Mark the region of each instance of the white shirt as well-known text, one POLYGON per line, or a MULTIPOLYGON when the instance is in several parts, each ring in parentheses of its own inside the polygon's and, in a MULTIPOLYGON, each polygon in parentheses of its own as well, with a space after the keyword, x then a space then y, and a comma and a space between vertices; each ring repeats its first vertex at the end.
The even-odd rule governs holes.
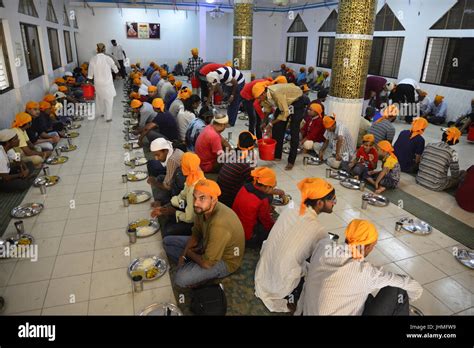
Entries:
POLYGON ((420 111, 420 115, 425 115, 429 112, 431 101, 431 100, 428 96, 424 96, 426 97, 420 102, 419 101, 420 111))
POLYGON ((174 88, 174 87, 170 82, 166 81, 165 81, 159 89, 159 94, 160 98, 164 100, 166 95, 170 92, 172 92, 174 88))
POLYGON ((184 110, 184 105, 182 101, 180 99, 176 98, 171 104, 169 110, 170 113, 175 117, 177 117, 178 113, 182 110, 184 110))
POLYGON ((53 95, 59 91, 58 87, 59 89, 59 86, 55 83, 54 83, 50 86, 49 93, 49 94, 53 94, 53 95))
POLYGON ((142 76, 141 79, 142 84, 146 85, 148 87, 152 85, 151 83, 146 77, 142 76))
POLYGON ((116 74, 119 71, 117 67, 112 58, 109 57, 102 53, 99 53, 90 59, 88 70, 88 79, 94 79, 94 84, 97 93, 101 95, 102 98, 114 97, 116 93, 111 72, 112 69, 116 74))
POLYGON ((10 172, 10 164, 9 157, 5 151, 5 149, 0 144, 0 174, 9 174, 10 172))
POLYGON ((329 145, 331 148, 334 155, 336 154, 337 142, 339 136, 343 136, 343 141, 341 149, 340 154, 344 159, 347 153, 347 160, 349 160, 353 157, 355 153, 355 149, 351 134, 347 127, 341 123, 337 121, 335 131, 331 132, 327 130, 325 131, 324 136, 329 141, 329 145))
POLYGON ((117 44, 116 46, 114 46, 112 44, 111 53, 117 60, 124 60, 124 58, 123 49, 121 45, 117 44))
POLYGON ((407 78, 398 82, 399 85, 403 84, 407 84, 412 86, 416 89, 421 89, 421 88, 418 82, 417 83, 414 79, 408 78, 407 78))
POLYGON ((189 111, 182 109, 181 109, 178 114, 177 116, 177 120, 179 135, 180 140, 184 141, 185 139, 186 132, 189 124, 196 118, 195 114, 189 111))
POLYGON ((139 95, 148 95, 148 88, 145 84, 141 84, 139 88, 139 92, 138 90, 139 95))
POLYGON ((312 255, 302 292, 300 297, 295 315, 362 315, 368 295, 373 293, 387 286, 396 287, 406 290, 411 301, 418 299, 421 295, 423 290, 420 284, 409 277, 384 271, 382 267, 376 267, 364 260, 357 260, 352 258, 352 253, 346 244, 335 244, 328 237, 318 243, 312 255))
POLYGON ((157 113, 154 110, 152 104, 146 102, 145 101, 140 109, 140 118, 139 127, 143 127, 155 117, 157 113))
POLYGON ((279 217, 269 234, 268 239, 263 243, 260 254, 260 258, 256 267, 255 278, 255 296, 260 298, 268 309, 273 312, 288 312, 286 297, 297 287, 302 277, 306 275, 307 267, 307 260, 311 255, 318 241, 328 236, 318 220, 316 212, 308 206, 304 215, 299 216, 299 206, 291 202, 279 217))

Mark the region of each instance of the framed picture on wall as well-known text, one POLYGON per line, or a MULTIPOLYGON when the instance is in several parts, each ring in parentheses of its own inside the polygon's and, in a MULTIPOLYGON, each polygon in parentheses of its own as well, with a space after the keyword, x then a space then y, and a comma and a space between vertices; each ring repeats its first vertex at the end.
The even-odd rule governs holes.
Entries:
POLYGON ((136 39, 136 38, 141 39, 160 39, 160 23, 145 23, 127 22, 126 25, 127 34, 127 38, 136 39))
POLYGON ((152 39, 160 39, 160 24, 158 23, 149 23, 149 38, 152 39))
POLYGON ((127 38, 138 38, 138 23, 131 22, 127 22, 126 24, 127 34, 127 38))

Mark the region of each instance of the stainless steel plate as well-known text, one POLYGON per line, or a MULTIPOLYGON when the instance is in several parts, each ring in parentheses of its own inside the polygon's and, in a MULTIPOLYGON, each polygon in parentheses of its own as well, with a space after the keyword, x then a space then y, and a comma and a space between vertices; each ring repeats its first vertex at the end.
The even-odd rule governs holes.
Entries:
POLYGON ((34 182, 34 186, 38 187, 39 186, 44 185, 47 187, 56 185, 59 182, 60 178, 59 176, 39 176, 41 177, 37 177, 34 182))
POLYGON ((149 200, 152 196, 150 192, 140 190, 136 190, 128 193, 123 196, 124 199, 128 198, 130 204, 138 204, 143 203, 149 200))
POLYGON ((350 177, 350 174, 347 172, 343 170, 340 170, 336 171, 332 170, 331 172, 331 176, 330 177, 337 180, 343 180, 350 177))
POLYGON ((72 125, 68 125, 65 127, 69 130, 73 130, 81 128, 81 125, 79 124, 70 124, 72 125))
POLYGON ((175 305, 170 303, 155 303, 145 308, 139 315, 142 316, 182 316, 183 314, 179 308, 175 305))
POLYGON ((53 165, 62 164, 68 161, 68 157, 66 156, 54 156, 49 158, 44 161, 48 164, 53 165))
POLYGON ((324 162, 317 157, 304 157, 303 160, 303 164, 306 165, 320 165, 324 162))
POLYGON ((276 195, 273 196, 273 200, 272 204, 276 206, 284 206, 288 204, 292 199, 292 198, 289 194, 285 195, 283 199, 280 196, 276 195))
POLYGON ((358 190, 360 189, 360 182, 359 180, 350 178, 346 178, 346 179, 340 181, 340 183, 343 187, 351 189, 358 190))
POLYGON ((79 136, 80 134, 80 133, 73 131, 71 132, 69 132, 65 134, 65 137, 68 138, 75 138, 79 136))
POLYGON ((130 166, 132 165, 132 161, 134 162, 135 166, 141 166, 147 164, 147 159, 144 157, 138 157, 134 159, 132 159, 129 161, 124 161, 125 165, 130 166))
POLYGON ((366 193, 362 195, 363 199, 367 200, 369 204, 380 207, 384 207, 389 205, 390 202, 389 199, 381 195, 376 194, 372 193, 366 193))
POLYGON ((124 149, 128 149, 129 150, 134 149, 138 149, 142 147, 136 142, 132 142, 132 148, 131 148, 129 143, 125 143, 123 146, 124 149))
POLYGON ((128 273, 131 278, 137 275, 141 275, 144 281, 149 281, 158 279, 166 273, 168 266, 166 261, 162 259, 157 256, 149 256, 145 257, 134 259, 131 263, 128 268, 128 273))
MULTIPOLYGON (((290 146, 284 146, 282 152, 286 154, 289 154, 290 152, 290 146)), ((298 148, 297 150, 297 154, 300 154, 303 150, 302 148, 298 148)))
POLYGON ((77 149, 77 145, 71 145, 67 144, 69 145, 63 145, 58 148, 62 151, 60 152, 69 152, 73 151, 77 149))
POLYGON ((146 179, 148 178, 148 173, 144 171, 130 171, 127 173, 127 177, 128 181, 132 181, 132 182, 145 180, 146 179))
POLYGON ((39 203, 26 203, 28 204, 21 205, 16 207, 11 210, 11 216, 15 218, 25 218, 35 216, 39 214, 43 209, 44 208, 43 204, 39 203))
POLYGON ((130 223, 127 228, 127 232, 129 228, 135 228, 137 231, 137 237, 140 238, 148 237, 155 234, 160 230, 160 226, 157 220, 153 219, 140 219, 130 223))
POLYGON ((414 234, 426 235, 431 233, 432 231, 432 226, 427 223, 421 220, 415 218, 411 218, 405 217, 406 218, 402 218, 398 221, 403 224, 402 227, 405 230, 414 234))
POLYGON ((461 263, 465 266, 471 269, 474 269, 474 250, 463 249, 459 250, 455 254, 455 258, 461 263))

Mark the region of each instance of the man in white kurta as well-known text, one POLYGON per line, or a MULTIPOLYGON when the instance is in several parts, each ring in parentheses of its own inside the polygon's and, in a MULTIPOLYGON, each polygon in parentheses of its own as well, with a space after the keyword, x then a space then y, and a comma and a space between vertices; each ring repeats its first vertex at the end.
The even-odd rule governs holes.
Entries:
POLYGON ((255 274, 255 295, 260 298, 268 309, 273 312, 289 312, 288 303, 294 301, 295 306, 297 299, 287 299, 306 274, 307 270, 307 261, 311 256, 317 242, 324 238, 328 238, 328 234, 318 220, 318 214, 323 212, 331 213, 335 202, 335 192, 333 186, 321 178, 306 178, 297 185, 302 193, 302 204, 300 208, 291 203, 284 210, 275 223, 262 247, 255 274))
POLYGON ((88 74, 88 79, 94 79, 94 84, 96 92, 96 114, 101 116, 105 115, 106 121, 108 122, 112 121, 112 116, 113 100, 116 95, 116 91, 113 83, 113 79, 111 71, 118 73, 118 69, 113 59, 105 55, 105 45, 100 42, 97 46, 97 55, 91 58, 89 63, 88 74))

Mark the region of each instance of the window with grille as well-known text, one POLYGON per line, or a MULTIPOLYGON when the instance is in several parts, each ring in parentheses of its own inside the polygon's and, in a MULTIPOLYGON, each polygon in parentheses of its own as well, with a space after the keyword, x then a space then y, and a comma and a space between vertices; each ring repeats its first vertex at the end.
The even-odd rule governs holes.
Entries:
POLYGON ((371 55, 369 66, 369 74, 383 76, 393 78, 398 78, 401 57, 403 48, 404 38, 402 37, 374 37, 373 39, 371 55))
POLYGON ((38 17, 38 15, 37 11, 33 2, 33 0, 20 0, 19 3, 19 5, 18 12, 23 14, 35 17, 38 17))
POLYGON ((474 90, 474 38, 429 38, 426 50, 421 82, 428 83, 450 87, 470 90, 474 90))
POLYGON ((52 28, 48 28, 47 30, 48 34, 48 38, 50 51, 53 70, 57 69, 61 66, 60 49, 57 30, 52 28))
POLYGON ((70 32, 68 31, 64 31, 64 37, 66 52, 67 62, 68 64, 72 62, 73 60, 72 49, 70 36, 70 32))
POLYGON ((333 10, 321 27, 319 30, 319 32, 336 32, 337 25, 338 15, 336 10, 333 10))
POLYGON ((46 20, 50 22, 57 23, 58 23, 57 17, 52 3, 52 0, 48 0, 47 11, 46 20))
POLYGON ((44 72, 40 46, 38 35, 37 27, 33 25, 22 23, 20 23, 21 30, 22 40, 25 56, 25 60, 28 72, 29 80, 32 80, 44 74, 44 72))
POLYGON ((8 52, 7 52, 5 36, 3 30, 3 26, 0 20, 0 94, 4 93, 13 88, 9 63, 8 52))
POLYGON ((319 39, 318 52, 318 59, 317 66, 321 67, 332 68, 332 63, 333 55, 334 51, 335 39, 334 37, 320 37, 319 39))
POLYGON ((470 0, 458 0, 456 4, 429 29, 474 29, 474 1, 470 0))
POLYGON ((64 4, 63 20, 63 25, 66 26, 70 26, 69 18, 67 10, 65 5, 64 4))
POLYGON ((306 57, 307 43, 308 37, 288 37, 287 42, 287 52, 286 61, 291 63, 302 64, 306 64, 306 57))
POLYGON ((405 29, 393 12, 389 6, 385 4, 376 16, 375 27, 375 31, 392 31, 405 30, 405 29))
POLYGON ((300 15, 298 14, 289 28, 287 32, 295 33, 296 32, 308 32, 308 31, 300 15))

